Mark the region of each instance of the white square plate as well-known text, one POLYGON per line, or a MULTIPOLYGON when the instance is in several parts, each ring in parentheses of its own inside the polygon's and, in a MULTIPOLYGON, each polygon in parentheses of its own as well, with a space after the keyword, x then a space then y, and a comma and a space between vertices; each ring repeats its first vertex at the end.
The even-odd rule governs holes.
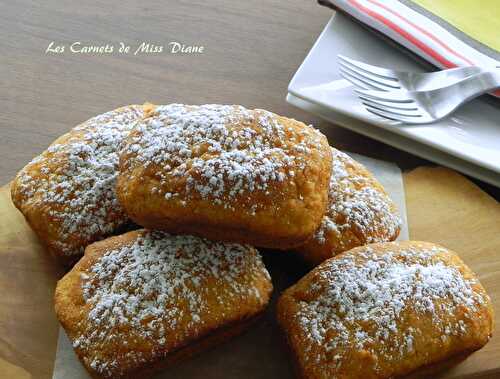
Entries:
POLYGON ((299 107, 316 114, 334 123, 419 156, 450 167, 469 175, 500 187, 500 109, 492 100, 476 99, 461 108, 451 116, 437 123, 424 125, 395 125, 370 113, 365 109, 352 90, 350 83, 341 78, 338 68, 337 55, 341 54, 375 65, 403 70, 423 72, 422 67, 404 53, 345 16, 337 12, 328 23, 311 50, 289 84, 287 101, 299 107))

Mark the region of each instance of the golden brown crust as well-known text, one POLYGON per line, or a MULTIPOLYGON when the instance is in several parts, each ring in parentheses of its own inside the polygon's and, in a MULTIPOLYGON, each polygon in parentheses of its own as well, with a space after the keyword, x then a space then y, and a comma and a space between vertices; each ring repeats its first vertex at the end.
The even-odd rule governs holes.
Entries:
POLYGON ((117 147, 131 128, 133 123, 142 116, 142 106, 132 105, 108 112, 88 120, 57 139, 41 154, 35 158, 18 173, 11 186, 12 201, 23 214, 34 231, 50 252, 65 264, 70 264, 79 258, 88 244, 107 236, 126 223, 128 219, 117 201, 114 190, 118 166, 117 147))
POLYGON ((411 241, 372 244, 347 251, 320 264, 281 296, 278 303, 277 316, 302 377, 307 378, 382 379, 402 376, 422 367, 439 362, 456 355, 474 351, 485 345, 491 336, 493 324, 493 310, 489 297, 473 273, 455 253, 432 243, 411 241))
POLYGON ((249 246, 208 241, 192 236, 171 236, 165 233, 140 230, 94 243, 87 248, 84 256, 64 278, 59 281, 55 295, 55 308, 57 316, 73 344, 76 354, 94 378, 112 378, 143 377, 159 368, 166 366, 242 331, 264 310, 269 300, 272 289, 270 278, 257 251, 249 246))
MULTIPOLYGON (((198 354, 208 350, 229 340, 245 332, 262 317, 263 312, 246 319, 238 320, 212 332, 198 340, 190 342, 181 348, 166 355, 163 360, 141 368, 127 374, 126 378, 134 379, 135 378, 146 378, 161 370, 166 369, 178 363, 185 361, 198 354)), ((101 377, 92 376, 97 379, 100 379, 101 377)))
POLYGON ((120 173, 117 185, 117 193, 120 201, 132 219, 142 226, 177 233, 188 233, 215 239, 283 249, 299 245, 311 237, 318 226, 326 209, 328 182, 331 170, 331 152, 325 137, 313 128, 295 120, 279 116, 263 110, 248 110, 242 107, 213 105, 191 106, 173 104, 158 107, 131 133, 120 156, 120 173))
POLYGON ((396 206, 380 183, 365 167, 344 153, 332 148, 333 161, 329 192, 329 204, 320 226, 312 238, 305 244, 295 249, 305 260, 314 265, 318 265, 325 260, 350 249, 370 243, 392 241, 396 239, 400 231, 400 220, 396 206))

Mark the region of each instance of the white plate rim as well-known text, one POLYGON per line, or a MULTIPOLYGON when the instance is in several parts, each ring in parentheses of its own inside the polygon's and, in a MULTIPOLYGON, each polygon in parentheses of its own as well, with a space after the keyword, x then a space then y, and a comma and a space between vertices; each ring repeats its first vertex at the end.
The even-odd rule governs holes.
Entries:
MULTIPOLYGON (((416 141, 421 144, 443 152, 454 157, 453 162, 457 159, 464 162, 467 166, 473 165, 489 172, 487 176, 483 173, 474 174, 470 168, 466 169, 468 175, 477 177, 482 176, 481 180, 492 182, 491 177, 497 175, 499 177, 492 180, 496 183, 500 182, 500 154, 498 162, 491 163, 483 161, 474 156, 463 154, 450 146, 446 145, 445 141, 434 141, 430 139, 422 139, 420 136, 412 134, 402 128, 393 125, 389 122, 379 121, 377 122, 372 119, 361 118, 359 113, 352 112, 349 109, 337 108, 325 103, 318 99, 304 93, 304 89, 309 87, 302 87, 297 85, 298 80, 303 76, 310 57, 320 46, 326 34, 330 32, 331 25, 337 17, 346 17, 335 14, 331 19, 330 19, 290 82, 288 92, 296 97, 323 107, 338 114, 363 122, 365 127, 383 129, 393 134, 397 134, 406 139, 416 141)), ((434 157, 419 153, 412 149, 411 153, 422 157, 428 159, 436 161, 434 157)), ((378 140, 390 144, 392 144, 379 135, 378 140)), ((453 164, 455 169, 463 172, 466 170, 460 170, 458 163, 453 164)), ((359 128, 351 129, 359 133, 362 131, 359 128)), ((441 158, 439 164, 451 165, 443 162, 441 158)), ((330 119, 329 121, 337 122, 339 121, 330 119)), ((404 150, 409 151, 408 149, 401 148, 404 150)), ((340 126, 346 127, 345 124, 340 126)))

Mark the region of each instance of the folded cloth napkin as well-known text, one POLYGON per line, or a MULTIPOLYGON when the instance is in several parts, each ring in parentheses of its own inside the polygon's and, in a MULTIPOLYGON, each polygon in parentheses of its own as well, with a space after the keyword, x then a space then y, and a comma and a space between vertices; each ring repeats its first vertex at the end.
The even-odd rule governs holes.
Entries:
POLYGON ((491 67, 500 66, 500 38, 498 32, 500 28, 500 0, 483 0, 479 1, 461 0, 318 0, 319 4, 343 11, 363 23, 378 31, 403 46, 430 63, 442 69, 464 66, 472 66, 491 67))

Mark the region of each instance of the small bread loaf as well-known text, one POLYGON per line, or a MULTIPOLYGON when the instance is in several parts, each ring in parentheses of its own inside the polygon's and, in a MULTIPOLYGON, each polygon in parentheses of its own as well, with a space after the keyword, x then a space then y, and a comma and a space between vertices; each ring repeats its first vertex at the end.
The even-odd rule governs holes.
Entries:
POLYGON ((45 151, 34 159, 18 173, 11 186, 11 192, 13 203, 23 214, 31 227, 45 246, 64 264, 71 264, 79 258, 88 244, 101 239, 113 233, 128 221, 115 195, 115 187, 118 170, 118 147, 137 120, 143 116, 143 106, 132 105, 116 109, 90 119, 59 138, 45 151))
POLYGON ((241 242, 263 247, 285 249, 300 245, 310 238, 318 227, 326 209, 331 168, 331 151, 325 136, 313 128, 295 120, 279 116, 264 110, 251 110, 235 105, 206 105, 198 106, 173 104, 157 107, 131 132, 120 155, 120 173, 117 185, 117 194, 122 205, 133 220, 144 227, 176 233, 194 234, 216 240, 241 242))
POLYGON ((279 322, 284 331, 300 375, 305 378, 378 379, 398 377, 409 373, 417 368, 444 360, 456 354, 471 352, 480 348, 487 343, 492 333, 493 311, 490 299, 474 274, 455 253, 432 243, 407 241, 378 243, 352 249, 322 263, 284 293, 279 300, 277 313, 279 322))
POLYGON ((310 264, 317 265, 327 259, 347 250, 370 243, 394 241, 400 233, 400 219, 396 206, 380 183, 365 167, 341 151, 332 148, 333 161, 329 187, 329 201, 326 212, 319 227, 312 238, 304 245, 295 249, 310 264))
POLYGON ((55 309, 57 316, 72 342, 76 353, 93 378, 143 378, 155 371, 243 331, 264 309, 268 303, 272 289, 270 278, 258 252, 250 246, 228 243, 213 242, 192 236, 171 236, 163 232, 138 230, 97 242, 87 247, 84 257, 58 283, 55 294, 55 309))

